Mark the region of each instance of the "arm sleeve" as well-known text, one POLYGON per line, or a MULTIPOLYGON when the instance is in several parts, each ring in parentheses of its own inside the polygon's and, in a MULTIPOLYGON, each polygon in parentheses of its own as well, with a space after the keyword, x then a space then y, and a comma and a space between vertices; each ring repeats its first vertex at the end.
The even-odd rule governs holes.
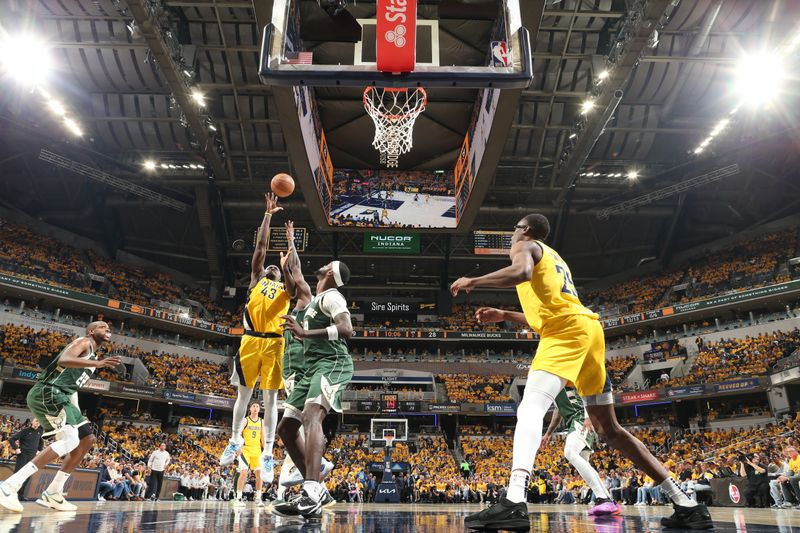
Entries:
POLYGON ((324 314, 332 318, 343 312, 350 313, 345 299, 342 294, 337 291, 332 291, 325 295, 320 303, 320 307, 324 314))

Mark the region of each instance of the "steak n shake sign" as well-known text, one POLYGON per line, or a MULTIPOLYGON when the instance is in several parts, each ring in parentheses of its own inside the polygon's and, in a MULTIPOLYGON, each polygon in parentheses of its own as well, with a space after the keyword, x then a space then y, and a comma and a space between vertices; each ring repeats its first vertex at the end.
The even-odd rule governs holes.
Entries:
POLYGON ((399 234, 375 233, 366 233, 364 236, 364 252, 371 253, 420 253, 420 236, 417 234, 397 233, 399 234))

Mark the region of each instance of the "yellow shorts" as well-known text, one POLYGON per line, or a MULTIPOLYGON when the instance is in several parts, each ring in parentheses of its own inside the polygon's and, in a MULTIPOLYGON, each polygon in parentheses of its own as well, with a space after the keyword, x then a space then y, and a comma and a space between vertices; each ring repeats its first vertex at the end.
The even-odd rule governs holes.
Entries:
POLYGON ((573 315, 550 320, 540 332, 540 341, 530 371, 541 370, 554 374, 566 380, 568 385, 573 384, 581 397, 593 396, 612 391, 611 386, 606 374, 605 363, 605 345, 603 328, 597 319, 584 315, 573 315))
POLYGON ((277 390, 283 388, 282 370, 284 346, 284 337, 264 338, 245 335, 241 339, 240 349, 234 360, 234 371, 230 382, 235 385, 244 385, 249 388, 253 388, 260 375, 260 389, 277 390))
POLYGON ((240 463, 240 469, 245 468, 252 471, 261 470, 261 450, 253 448, 243 448, 242 453, 239 457, 240 463))

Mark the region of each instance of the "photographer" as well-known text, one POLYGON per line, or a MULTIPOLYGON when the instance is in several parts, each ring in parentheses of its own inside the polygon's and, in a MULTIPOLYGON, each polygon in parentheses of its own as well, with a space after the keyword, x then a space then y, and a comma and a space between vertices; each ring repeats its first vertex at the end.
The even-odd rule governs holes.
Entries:
POLYGON ((762 463, 760 454, 756 453, 751 456, 741 455, 739 458, 739 475, 747 478, 748 483, 744 493, 745 498, 749 507, 763 507, 767 506, 769 499, 769 479, 767 473, 767 465, 762 463))

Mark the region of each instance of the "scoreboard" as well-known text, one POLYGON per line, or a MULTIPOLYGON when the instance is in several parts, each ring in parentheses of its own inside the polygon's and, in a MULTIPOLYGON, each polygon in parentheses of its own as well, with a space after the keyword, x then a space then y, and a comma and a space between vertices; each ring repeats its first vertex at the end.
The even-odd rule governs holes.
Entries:
POLYGON ((489 231, 477 230, 473 232, 474 253, 477 255, 507 255, 511 247, 513 232, 507 231, 489 231))
POLYGON ((386 394, 381 394, 381 412, 386 413, 397 413, 399 405, 399 399, 397 393, 390 393, 386 394))
MULTIPOLYGON (((286 238, 286 231, 284 227, 270 227, 267 244, 267 250, 271 252, 288 251, 288 242, 286 238)), ((295 247, 299 253, 304 252, 307 244, 308 238, 307 228, 303 227, 294 227, 295 241, 295 247)), ((254 235, 254 244, 259 230, 256 227, 254 235)))

